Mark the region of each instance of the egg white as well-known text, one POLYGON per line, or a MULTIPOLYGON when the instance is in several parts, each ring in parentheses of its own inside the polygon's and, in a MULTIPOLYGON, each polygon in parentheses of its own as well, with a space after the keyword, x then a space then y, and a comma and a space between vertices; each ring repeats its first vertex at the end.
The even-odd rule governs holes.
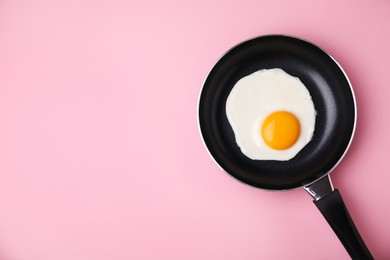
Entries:
POLYGON ((234 132, 236 141, 242 153, 252 160, 274 160, 285 161, 293 158, 309 143, 313 136, 315 125, 316 113, 312 99, 308 90, 299 78, 291 76, 278 67, 274 69, 260 70, 253 73, 240 79, 231 90, 226 103, 226 114, 229 122, 234 132), (301 130, 300 136, 295 144, 286 150, 276 150, 268 146, 262 138, 260 130, 264 120, 267 116, 276 111, 286 111, 290 112, 296 116, 300 122, 301 130))

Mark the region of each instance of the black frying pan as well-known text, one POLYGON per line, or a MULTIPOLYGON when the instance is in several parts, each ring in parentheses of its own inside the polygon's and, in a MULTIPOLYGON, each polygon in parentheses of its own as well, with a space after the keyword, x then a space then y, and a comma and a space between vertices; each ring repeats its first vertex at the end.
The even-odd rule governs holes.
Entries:
POLYGON ((340 66, 332 57, 316 46, 306 41, 291 37, 279 35, 268 35, 249 40, 234 47, 225 54, 214 66, 206 79, 200 96, 198 116, 201 133, 205 144, 213 158, 224 170, 237 179, 243 182, 256 187, 273 190, 284 190, 303 187, 314 197, 315 203, 329 223, 353 259, 373 259, 353 223, 338 191, 333 189, 328 173, 335 167, 342 158, 350 145, 353 136, 356 123, 356 112, 354 95, 349 80, 340 66), (232 88, 239 79, 258 70, 280 68, 292 76, 298 77, 310 92, 317 113, 313 138, 295 157, 288 161, 258 160, 251 160, 242 153, 236 143, 233 131, 226 116, 225 106, 227 98, 232 88))

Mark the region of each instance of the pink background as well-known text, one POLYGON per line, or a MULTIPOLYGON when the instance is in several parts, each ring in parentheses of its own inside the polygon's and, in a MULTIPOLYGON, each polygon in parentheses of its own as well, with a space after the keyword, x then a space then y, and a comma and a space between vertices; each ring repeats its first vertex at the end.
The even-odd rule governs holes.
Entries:
POLYGON ((210 158, 202 143, 197 126, 197 100, 204 78, 216 60, 230 47, 248 38, 269 33, 289 34, 304 38, 321 46, 339 61, 349 76, 355 89, 358 105, 358 121, 355 139, 348 154, 332 175, 334 186, 340 189, 357 226, 376 259, 390 259, 390 193, 389 189, 390 107, 390 1, 239 1, 130 1, 118 0, 22 1, 0 0, 0 260, 87 260, 178 259, 349 259, 348 255, 303 189, 284 192, 267 192, 239 183, 222 172, 210 158))

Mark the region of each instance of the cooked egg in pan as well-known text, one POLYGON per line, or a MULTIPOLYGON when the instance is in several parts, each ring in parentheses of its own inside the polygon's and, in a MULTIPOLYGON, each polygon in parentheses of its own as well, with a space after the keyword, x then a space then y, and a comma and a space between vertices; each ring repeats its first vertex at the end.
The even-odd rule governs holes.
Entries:
POLYGON ((272 160, 285 161, 293 158, 309 143, 313 136, 315 125, 316 113, 312 99, 308 90, 305 86, 299 79, 288 74, 281 69, 276 68, 274 69, 260 70, 242 78, 234 85, 228 97, 226 104, 226 114, 229 122, 232 127, 236 141, 243 154, 253 160, 272 160))

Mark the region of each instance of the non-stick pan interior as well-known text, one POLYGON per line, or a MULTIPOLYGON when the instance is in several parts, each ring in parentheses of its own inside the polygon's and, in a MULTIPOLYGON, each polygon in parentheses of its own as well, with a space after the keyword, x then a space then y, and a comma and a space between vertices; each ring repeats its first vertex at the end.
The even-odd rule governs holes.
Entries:
POLYGON ((305 41, 285 36, 273 35, 261 37, 247 41, 233 48, 218 61, 209 74, 204 84, 199 101, 199 124, 204 141, 209 151, 216 161, 223 169, 236 178, 250 185, 267 189, 290 189, 310 183, 329 172, 337 163, 343 155, 349 144, 354 130, 355 120, 355 106, 354 97, 348 80, 339 65, 327 54, 319 48, 305 41), (280 68, 291 75, 299 78, 309 90, 317 113, 314 136, 310 143, 292 159, 288 161, 272 161, 252 160, 243 155, 236 143, 233 131, 227 119, 225 110, 226 100, 234 84, 241 78, 258 70, 280 68))

